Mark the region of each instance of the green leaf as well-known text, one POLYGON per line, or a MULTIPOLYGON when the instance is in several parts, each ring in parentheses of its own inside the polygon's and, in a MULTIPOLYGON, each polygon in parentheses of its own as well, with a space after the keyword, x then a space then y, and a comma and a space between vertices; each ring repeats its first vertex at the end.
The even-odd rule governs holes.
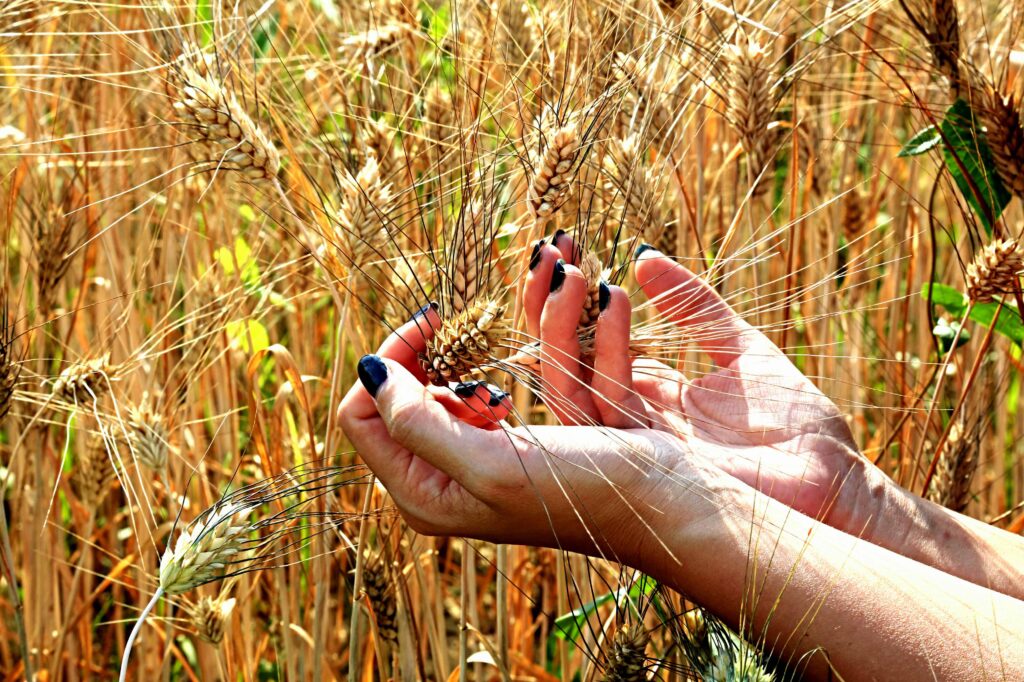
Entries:
POLYGON ((571 642, 575 641, 580 635, 583 627, 590 615, 603 605, 628 598, 635 601, 642 595, 648 595, 657 588, 657 581, 647 576, 642 576, 629 589, 625 588, 599 596, 594 600, 568 613, 558 617, 555 621, 552 636, 571 642))
POLYGON ((1010 193, 1005 189, 995 169, 992 153, 968 103, 959 98, 947 111, 940 128, 946 143, 943 148, 945 165, 965 198, 990 235, 994 221, 998 219, 1011 199, 1010 193))
POLYGON ((255 58, 265 57, 268 52, 274 37, 277 33, 278 29, 278 20, 274 15, 264 21, 260 21, 256 26, 253 32, 253 52, 255 58))
POLYGON ((232 344, 250 355, 265 349, 270 345, 269 335, 265 327, 259 321, 251 320, 239 320, 229 321, 224 328, 232 344))
MULTIPOLYGON (((942 284, 934 284, 931 288, 926 282, 921 291, 921 297, 927 301, 930 287, 932 293, 932 304, 943 306, 952 316, 962 318, 968 307, 968 298, 954 287, 942 284)), ((1024 347, 1024 324, 1015 305, 1003 303, 1004 310, 1000 314, 994 330, 1018 345, 1024 347)), ((975 303, 971 309, 970 320, 987 329, 992 323, 1000 303, 990 302, 988 303, 975 303)))
POLYGON ((941 143, 942 138, 935 126, 929 126, 915 135, 903 146, 898 155, 900 157, 910 157, 919 155, 925 153, 941 143))
POLYGON ((195 17, 198 28, 201 46, 206 47, 213 43, 213 4, 212 0, 197 0, 195 12, 195 17))
POLYGON ((244 285, 249 289, 258 287, 260 283, 260 271, 255 259, 252 255, 251 249, 241 237, 236 237, 233 252, 224 247, 217 249, 214 254, 214 258, 221 266, 226 274, 230 276, 236 272, 236 265, 240 272, 239 276, 244 285))

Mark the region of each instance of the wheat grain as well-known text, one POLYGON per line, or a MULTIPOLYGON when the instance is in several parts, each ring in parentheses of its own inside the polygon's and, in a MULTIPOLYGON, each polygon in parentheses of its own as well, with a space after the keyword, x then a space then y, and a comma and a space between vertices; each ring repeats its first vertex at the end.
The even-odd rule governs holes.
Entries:
POLYGON ((601 287, 604 278, 600 261, 595 253, 588 250, 581 259, 579 267, 587 285, 587 296, 581 311, 578 327, 581 330, 588 328, 595 324, 600 313, 600 305, 601 287))
POLYGON ((637 622, 630 626, 618 629, 609 645, 609 649, 606 653, 606 660, 603 679, 607 682, 646 682, 646 649, 648 637, 644 631, 642 623, 637 622))

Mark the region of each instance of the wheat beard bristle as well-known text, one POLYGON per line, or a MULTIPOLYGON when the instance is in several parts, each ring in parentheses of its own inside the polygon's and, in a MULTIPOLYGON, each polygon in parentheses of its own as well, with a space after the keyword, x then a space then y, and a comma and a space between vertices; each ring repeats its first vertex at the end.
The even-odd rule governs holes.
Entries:
POLYGON ((249 554, 243 547, 251 527, 247 518, 253 507, 244 504, 230 503, 214 509, 181 533, 172 550, 169 545, 162 558, 159 573, 159 583, 165 594, 182 593, 223 576, 229 564, 244 560, 249 554))
POLYGON ((280 160, 277 150, 263 131, 252 119, 233 94, 227 91, 226 86, 211 76, 213 69, 209 59, 205 59, 196 65, 180 62, 168 79, 168 92, 173 101, 173 106, 189 135, 197 141, 205 143, 215 150, 217 167, 237 171, 254 180, 267 180, 275 178, 280 168, 280 160))
POLYGON ((452 381, 460 381, 474 370, 487 363, 492 356, 492 352, 506 332, 502 317, 505 311, 505 306, 495 301, 484 300, 473 303, 466 310, 443 322, 427 345, 427 349, 421 360, 421 365, 431 382, 436 385, 443 386, 452 381))

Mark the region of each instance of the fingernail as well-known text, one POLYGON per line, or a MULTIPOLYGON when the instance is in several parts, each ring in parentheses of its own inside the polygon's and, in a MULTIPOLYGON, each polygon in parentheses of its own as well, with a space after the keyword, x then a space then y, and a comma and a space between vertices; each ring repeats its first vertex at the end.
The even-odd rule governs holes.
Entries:
POLYGON ((491 407, 496 407, 500 405, 502 401, 508 397, 508 393, 494 387, 488 386, 490 397, 488 404, 491 407))
POLYGON ((475 394, 477 389, 483 382, 475 380, 474 381, 462 382, 458 383, 454 389, 454 392, 459 396, 463 398, 470 398, 475 394))
POLYGON ((642 254, 650 250, 656 250, 654 246, 646 243, 641 243, 634 253, 634 260, 638 260, 642 254))
POLYGON ((559 258, 554 267, 550 284, 550 289, 548 290, 552 293, 560 289, 565 279, 565 261, 559 258))
POLYGON ((598 301, 599 307, 599 311, 604 311, 608 304, 610 299, 610 289, 606 282, 602 280, 599 284, 599 296, 598 301))
POLYGON ((412 319, 419 317, 425 316, 427 312, 431 309, 436 311, 439 307, 437 303, 432 301, 419 309, 412 317, 412 319))
POLYGON ((532 270, 536 267, 540 260, 541 249, 545 245, 546 241, 544 238, 535 243, 529 262, 529 269, 532 270))
POLYGON ((560 229, 554 233, 552 240, 552 245, 557 247, 559 239, 566 234, 566 230, 560 229))
POLYGON ((380 387, 388 377, 388 371, 387 367, 380 357, 372 354, 362 356, 359 362, 357 370, 358 376, 365 389, 369 392, 372 397, 376 397, 380 387))

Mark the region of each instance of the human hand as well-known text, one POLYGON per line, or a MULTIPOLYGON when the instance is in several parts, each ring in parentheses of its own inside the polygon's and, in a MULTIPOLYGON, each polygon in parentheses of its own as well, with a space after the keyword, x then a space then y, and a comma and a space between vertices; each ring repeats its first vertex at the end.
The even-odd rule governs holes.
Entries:
POLYGON ((672 435, 678 447, 688 458, 709 464, 793 508, 840 529, 860 536, 878 515, 880 501, 894 485, 861 456, 838 409, 764 335, 741 319, 709 286, 688 270, 652 249, 642 249, 635 266, 636 279, 657 310, 689 340, 695 341, 714 363, 714 369, 694 379, 656 360, 629 357, 630 301, 619 287, 607 287, 606 305, 596 332, 597 351, 591 363, 581 360, 575 321, 586 294, 586 284, 579 270, 570 265, 575 251, 570 238, 562 235, 557 246, 545 245, 538 252, 524 292, 528 331, 541 340, 540 378, 546 403, 564 424, 590 424, 626 429, 656 429, 672 435), (562 281, 556 296, 547 293, 553 276, 562 281))

